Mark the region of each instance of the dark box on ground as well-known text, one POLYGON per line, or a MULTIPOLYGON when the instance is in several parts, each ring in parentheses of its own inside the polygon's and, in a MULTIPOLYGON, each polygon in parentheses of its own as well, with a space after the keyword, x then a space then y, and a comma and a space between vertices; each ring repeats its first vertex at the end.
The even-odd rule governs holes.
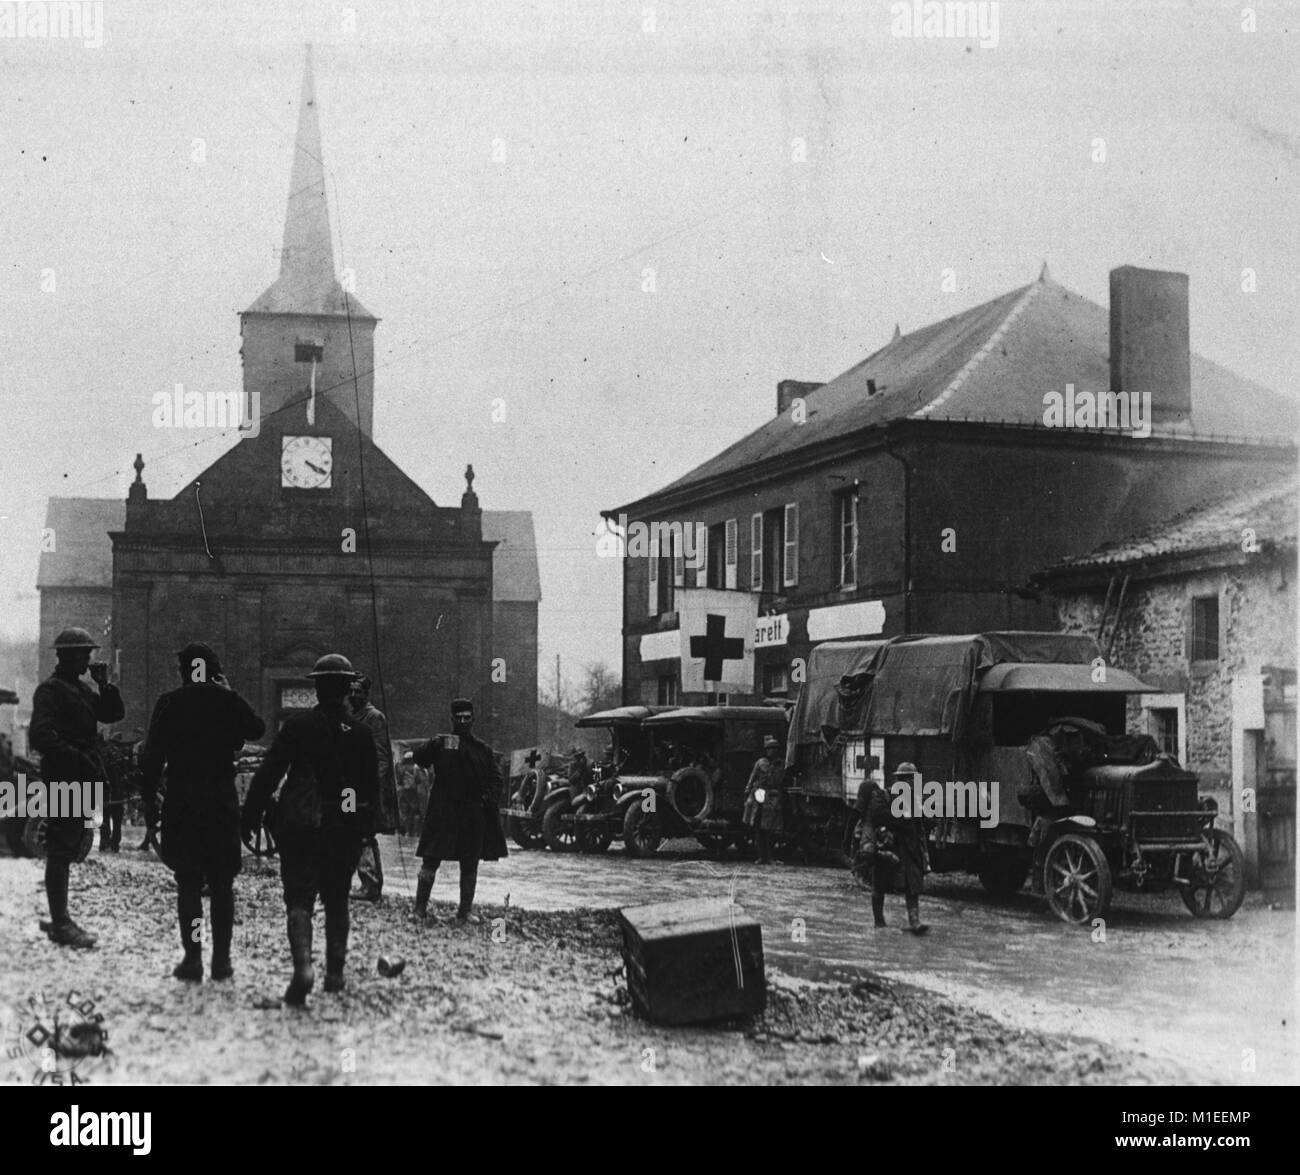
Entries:
POLYGON ((765 976, 760 924, 729 899, 695 899, 625 908, 619 912, 628 985, 635 1010, 648 1019, 661 1024, 689 1024, 763 1012, 766 1000, 765 976))

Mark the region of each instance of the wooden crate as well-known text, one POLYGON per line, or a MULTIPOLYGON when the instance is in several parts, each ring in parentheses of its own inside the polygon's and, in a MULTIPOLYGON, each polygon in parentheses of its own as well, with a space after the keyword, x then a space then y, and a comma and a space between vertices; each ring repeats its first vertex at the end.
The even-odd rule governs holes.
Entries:
POLYGON ((764 964, 760 924, 728 899, 695 899, 622 909, 620 913, 628 985, 635 1009, 646 1018, 661 1024, 688 1024, 762 1012, 766 1001, 764 964))

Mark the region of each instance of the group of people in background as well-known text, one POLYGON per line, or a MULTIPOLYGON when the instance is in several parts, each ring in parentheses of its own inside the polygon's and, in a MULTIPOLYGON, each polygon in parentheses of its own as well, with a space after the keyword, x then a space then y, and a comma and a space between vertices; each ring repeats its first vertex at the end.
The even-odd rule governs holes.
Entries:
MULTIPOLYGON (((141 786, 150 831, 156 828, 159 856, 175 875, 182 956, 173 973, 177 979, 198 983, 203 977, 203 892, 208 892, 211 934, 210 977, 220 982, 233 976, 234 879, 242 869, 242 844, 252 845, 264 828, 274 836, 280 862, 292 972, 284 1002, 301 1006, 314 987, 313 914, 318 896, 325 912, 325 992, 342 991, 350 930, 348 902, 355 873, 364 899, 380 901, 384 876, 376 833, 392 831, 398 821, 394 764, 385 715, 370 702, 370 681, 343 654, 325 654, 311 670, 317 706, 286 719, 254 774, 241 810, 235 779, 235 758, 245 743, 262 739, 267 726, 225 677, 220 659, 209 645, 194 641, 176 654, 180 686, 157 699, 140 756, 141 786)), ((493 749, 473 735, 473 702, 462 698, 451 703, 452 730, 415 748, 414 762, 431 770, 431 790, 417 855, 422 858, 415 912, 423 919, 440 862, 453 857, 460 865, 459 923, 478 922, 472 911, 479 861, 508 855, 497 811, 502 780, 493 749)), ((97 724, 121 721, 125 708, 104 664, 90 660, 97 645, 86 630, 72 627, 55 638, 56 670, 34 693, 30 738, 47 783, 106 779, 106 769, 97 745, 97 724)), ((97 937, 74 922, 68 906, 69 877, 86 825, 82 816, 62 815, 48 819, 45 879, 51 919, 40 924, 53 943, 85 949, 95 947, 97 937)))

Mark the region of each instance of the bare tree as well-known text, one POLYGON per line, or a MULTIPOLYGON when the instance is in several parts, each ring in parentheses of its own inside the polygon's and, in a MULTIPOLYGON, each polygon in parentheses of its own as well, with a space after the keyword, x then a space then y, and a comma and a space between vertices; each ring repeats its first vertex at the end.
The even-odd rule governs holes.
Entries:
POLYGON ((603 662, 596 662, 585 666, 580 698, 581 713, 588 714, 616 707, 622 704, 621 682, 618 675, 603 662))

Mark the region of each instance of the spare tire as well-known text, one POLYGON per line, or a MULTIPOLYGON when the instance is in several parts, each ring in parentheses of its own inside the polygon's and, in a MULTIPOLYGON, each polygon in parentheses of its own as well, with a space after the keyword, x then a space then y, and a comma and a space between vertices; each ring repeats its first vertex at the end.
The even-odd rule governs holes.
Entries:
POLYGON ((542 816, 546 807, 546 795, 548 788, 548 781, 544 774, 536 769, 531 769, 524 775, 518 790, 520 805, 536 817, 542 816))
POLYGON ((698 767, 687 767, 672 775, 668 789, 669 801, 677 812, 689 823, 705 819, 711 814, 714 806, 714 788, 712 780, 704 770, 698 767))

